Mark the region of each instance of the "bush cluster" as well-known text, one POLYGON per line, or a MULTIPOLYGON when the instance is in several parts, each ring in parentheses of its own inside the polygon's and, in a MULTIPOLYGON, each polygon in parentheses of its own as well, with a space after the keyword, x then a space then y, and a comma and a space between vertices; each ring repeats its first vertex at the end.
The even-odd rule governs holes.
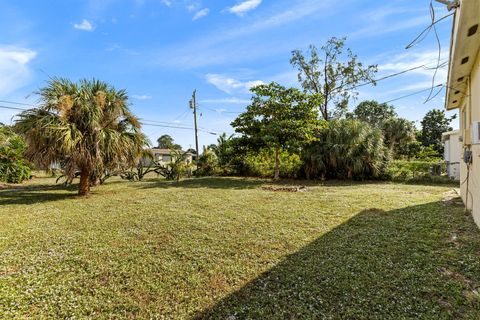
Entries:
POLYGON ((26 145, 24 140, 13 132, 8 126, 0 126, 0 181, 8 183, 20 183, 30 178, 31 176, 31 168, 29 163, 24 159, 23 155, 26 149, 26 145))

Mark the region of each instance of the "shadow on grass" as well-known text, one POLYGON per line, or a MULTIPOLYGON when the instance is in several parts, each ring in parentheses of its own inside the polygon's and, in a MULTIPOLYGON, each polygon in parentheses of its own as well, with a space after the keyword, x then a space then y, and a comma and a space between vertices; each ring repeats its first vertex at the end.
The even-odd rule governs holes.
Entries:
MULTIPOLYGON (((272 179, 258 178, 232 177, 204 177, 200 178, 193 178, 176 181, 167 181, 163 179, 155 178, 145 179, 143 182, 149 183, 141 187, 148 189, 151 188, 197 188, 220 189, 232 189, 236 190, 247 189, 254 189, 264 185, 276 185, 280 186, 295 185, 303 185, 309 187, 347 187, 367 185, 378 184, 400 184, 411 185, 456 187, 459 183, 440 183, 420 182, 416 183, 398 182, 393 182, 377 180, 356 181, 348 180, 328 180, 324 181, 314 180, 306 180, 284 179, 276 181, 272 179)), ((127 181, 111 181, 106 184, 114 184, 123 183, 127 181)))
POLYGON ((221 189, 232 189, 236 190, 249 189, 253 189, 265 184, 270 183, 269 180, 249 178, 238 178, 224 177, 220 178, 216 177, 206 177, 204 178, 194 178, 177 181, 171 181, 151 179, 144 181, 149 183, 141 187, 146 188, 198 188, 221 189))
POLYGON ((25 204, 30 204, 54 201, 62 200, 71 198, 75 198, 78 194, 71 192, 77 189, 73 187, 66 187, 63 185, 28 185, 26 186, 13 186, 7 189, 0 190, 0 205, 25 204))
POLYGON ((476 261, 480 252, 480 235, 472 220, 465 217, 461 206, 451 205, 436 202, 387 212, 374 209, 364 211, 286 258, 280 263, 206 310, 194 316, 195 319, 377 319, 422 318, 426 319, 457 318, 467 314, 480 317, 480 298, 472 294, 468 297, 469 290, 480 284, 480 263, 466 265, 463 261, 476 261), (459 236, 455 243, 450 238, 455 231, 459 236), (469 242, 461 243, 464 236, 469 242))

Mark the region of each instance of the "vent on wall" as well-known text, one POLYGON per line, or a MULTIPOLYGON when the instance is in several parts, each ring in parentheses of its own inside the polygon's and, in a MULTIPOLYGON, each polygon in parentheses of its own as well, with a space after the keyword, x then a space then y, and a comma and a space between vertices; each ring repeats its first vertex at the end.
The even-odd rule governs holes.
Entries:
POLYGON ((480 121, 476 121, 472 123, 472 128, 471 132, 472 138, 472 144, 480 144, 480 121))

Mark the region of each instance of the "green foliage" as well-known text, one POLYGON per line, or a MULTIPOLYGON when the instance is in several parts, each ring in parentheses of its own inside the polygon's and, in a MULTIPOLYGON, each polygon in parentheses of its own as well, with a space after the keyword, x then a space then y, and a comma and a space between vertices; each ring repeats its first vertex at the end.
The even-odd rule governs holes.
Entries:
POLYGON ((327 121, 332 119, 341 117, 347 109, 349 100, 356 97, 358 93, 353 87, 362 82, 371 82, 375 84, 373 77, 377 70, 377 65, 372 65, 365 67, 352 52, 349 48, 347 51, 345 61, 340 61, 343 55, 345 42, 346 38, 338 38, 332 37, 321 47, 320 52, 314 45, 310 45, 308 53, 304 53, 298 50, 292 52, 291 64, 298 70, 298 80, 305 91, 312 94, 321 96, 324 98, 318 105, 322 118, 327 121))
POLYGON ((218 158, 216 154, 212 149, 208 148, 204 148, 202 155, 199 158, 199 169, 194 173, 198 176, 211 176, 216 174, 219 173, 219 163, 218 158))
POLYGON ((426 114, 421 122, 422 130, 419 136, 419 140, 423 146, 427 147, 432 146, 439 154, 443 154, 444 148, 442 140, 442 133, 447 132, 452 130, 451 123, 456 117, 456 115, 449 118, 446 115, 444 110, 433 109, 426 114))
POLYGON ((30 178, 31 176, 31 169, 29 163, 24 159, 23 155, 26 149, 25 141, 19 136, 12 131, 12 129, 6 126, 0 125, 0 181, 10 183, 20 183, 30 178))
POLYGON ((417 161, 393 160, 389 165, 385 173, 385 179, 398 182, 415 182, 419 183, 423 182, 444 183, 452 183, 451 179, 444 175, 445 171, 445 163, 436 161, 417 161))
POLYGON ((187 162, 188 152, 182 152, 179 150, 171 150, 171 162, 165 165, 161 164, 162 163, 157 163, 155 172, 162 176, 167 180, 180 180, 181 177, 186 175, 191 171, 192 164, 187 162))
POLYGON ((235 155, 233 135, 228 136, 224 132, 217 140, 217 144, 213 145, 209 148, 214 152, 218 160, 218 164, 221 166, 229 165, 235 155))
MULTIPOLYGON (((245 159, 246 170, 246 174, 250 176, 268 178, 273 178, 273 175, 275 164, 274 156, 275 152, 273 149, 262 149, 261 151, 249 154, 245 159)), ((299 176, 302 166, 302 161, 299 155, 287 152, 289 151, 281 150, 279 154, 280 163, 279 168, 279 175, 283 178, 296 178, 299 176)))
POLYGON ((415 140, 415 134, 416 130, 413 122, 406 119, 400 118, 390 118, 383 121, 382 129, 386 145, 389 147, 390 151, 393 155, 396 155, 396 151, 399 146, 403 144, 406 144, 415 140))
MULTIPOLYGON (((232 125, 238 133, 242 134, 244 139, 248 140, 248 145, 253 149, 260 149, 265 147, 272 148, 277 151, 282 150, 294 151, 309 141, 313 139, 315 130, 319 127, 318 116, 315 106, 322 101, 321 95, 308 95, 294 88, 286 88, 276 83, 272 83, 267 85, 260 85, 251 89, 254 94, 252 99, 252 103, 247 107, 247 111, 238 116, 234 121, 232 125)), ((274 177, 278 179, 279 160, 280 159, 276 158, 275 173, 274 177)))
POLYGON ((163 135, 157 139, 158 147, 159 148, 164 149, 168 149, 181 150, 182 148, 181 146, 175 143, 174 144, 174 139, 169 135, 163 135))
POLYGON ((347 118, 360 120, 366 122, 371 126, 375 128, 382 128, 384 123, 387 119, 396 118, 397 114, 394 110, 394 106, 384 103, 381 104, 374 100, 360 102, 353 112, 347 114, 347 118))
POLYGON ((380 130, 374 129, 366 123, 358 120, 335 120, 329 122, 326 128, 320 130, 318 139, 310 144, 304 151, 303 155, 304 165, 304 170, 307 178, 319 178, 364 179, 380 177, 388 162, 389 156, 389 152, 384 146, 382 134, 380 130))
POLYGON ((86 195, 90 192, 91 175, 97 172, 113 171, 137 163, 144 146, 148 143, 146 136, 140 131, 141 126, 139 121, 129 110, 128 97, 125 90, 118 90, 103 82, 95 80, 82 80, 78 83, 74 83, 67 79, 55 78, 49 81, 46 86, 39 91, 42 106, 21 113, 16 124, 16 129, 24 135, 28 145, 26 155, 41 168, 47 168, 53 163, 64 163, 65 174, 72 178, 78 170, 82 173, 79 186, 79 194, 86 195))

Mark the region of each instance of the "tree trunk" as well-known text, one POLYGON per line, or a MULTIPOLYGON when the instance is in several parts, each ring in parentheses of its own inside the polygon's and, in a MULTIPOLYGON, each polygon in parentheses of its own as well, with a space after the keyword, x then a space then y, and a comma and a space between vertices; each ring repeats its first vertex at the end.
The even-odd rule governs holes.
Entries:
POLYGON ((275 180, 279 180, 280 179, 279 174, 279 167, 280 163, 279 154, 279 149, 277 146, 275 149, 275 167, 274 178, 275 180))
POLYGON ((348 179, 352 179, 353 175, 353 170, 352 169, 348 169, 348 174, 347 175, 348 179))
POLYGON ((81 196, 88 196, 90 192, 90 171, 84 168, 81 171, 80 179, 79 190, 78 194, 81 196))

